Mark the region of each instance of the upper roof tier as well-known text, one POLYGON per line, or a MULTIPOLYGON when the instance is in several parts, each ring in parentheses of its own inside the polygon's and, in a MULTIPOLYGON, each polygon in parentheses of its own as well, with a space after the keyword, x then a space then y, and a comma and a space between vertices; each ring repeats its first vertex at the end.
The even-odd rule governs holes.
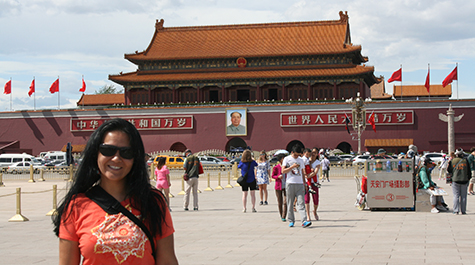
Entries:
POLYGON ((141 61, 162 60, 177 60, 223 58, 254 57, 311 55, 342 54, 361 50, 361 46, 352 46, 347 12, 340 11, 340 19, 328 21, 297 22, 253 24, 206 26, 184 27, 175 27, 165 28, 163 19, 156 22, 154 35, 148 47, 145 51, 132 54, 126 54, 125 58, 137 64, 141 61))

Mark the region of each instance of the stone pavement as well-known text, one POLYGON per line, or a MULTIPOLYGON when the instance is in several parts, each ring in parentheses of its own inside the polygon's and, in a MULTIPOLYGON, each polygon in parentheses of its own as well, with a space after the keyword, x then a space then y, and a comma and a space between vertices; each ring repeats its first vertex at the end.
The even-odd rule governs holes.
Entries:
MULTIPOLYGON (((350 178, 333 178, 330 183, 325 182, 320 190, 320 200, 319 215, 321 220, 314 222, 309 228, 300 228, 299 214, 296 214, 296 227, 290 229, 287 222, 282 222, 278 215, 273 185, 269 186, 269 206, 257 206, 257 213, 246 212, 242 213, 241 193, 240 188, 210 191, 204 191, 207 185, 205 179, 200 180, 199 211, 184 211, 182 205, 183 195, 176 195, 181 189, 181 182, 173 179, 171 205, 175 230, 175 249, 180 264, 364 264, 475 264, 475 196, 469 196, 467 215, 454 215, 450 212, 435 214, 420 212, 398 211, 359 211, 353 206, 356 195, 355 181, 350 178)), ((15 188, 21 187, 23 192, 45 191, 51 189, 53 184, 58 184, 58 188, 64 188, 67 182, 55 181, 28 183, 24 181, 5 181, 6 187, 0 187, 0 264, 58 264, 58 240, 53 234, 50 218, 44 215, 52 209, 52 191, 22 195, 22 214, 30 220, 26 222, 7 222, 15 213, 15 196, 1 196, 15 192, 15 188)), ((450 193, 445 198, 451 209, 452 205, 451 187, 441 184, 450 193)), ((212 180, 210 186, 214 189, 218 184, 212 180)), ((59 196, 63 196, 65 191, 60 191, 59 196)))

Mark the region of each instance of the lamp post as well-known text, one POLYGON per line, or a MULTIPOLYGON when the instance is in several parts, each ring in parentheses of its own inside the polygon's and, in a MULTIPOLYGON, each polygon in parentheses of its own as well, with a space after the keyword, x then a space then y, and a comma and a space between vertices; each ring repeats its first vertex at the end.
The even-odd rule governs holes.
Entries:
MULTIPOLYGON (((354 131, 356 131, 357 135, 358 147, 358 154, 361 154, 361 135, 364 130, 365 130, 366 126, 366 109, 364 106, 364 102, 362 98, 361 99, 360 94, 358 91, 356 99, 351 99, 346 102, 348 102, 353 104, 352 111, 352 127, 354 131)), ((353 136, 353 140, 355 140, 354 138, 353 136)))

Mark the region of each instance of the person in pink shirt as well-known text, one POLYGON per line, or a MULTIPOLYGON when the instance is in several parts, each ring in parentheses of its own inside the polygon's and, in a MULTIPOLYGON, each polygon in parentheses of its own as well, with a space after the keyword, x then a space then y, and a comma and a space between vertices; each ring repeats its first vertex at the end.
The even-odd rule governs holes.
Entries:
POLYGON ((167 205, 170 211, 171 211, 169 201, 169 189, 171 185, 169 171, 165 164, 166 162, 166 157, 160 157, 157 164, 155 171, 156 183, 156 188, 164 193, 165 197, 167 201, 167 205))
POLYGON ((285 155, 281 154, 277 155, 279 163, 275 166, 273 168, 271 177, 276 180, 275 181, 275 191, 278 203, 278 207, 282 222, 286 222, 287 205, 286 200, 286 196, 285 183, 286 175, 282 173, 282 167, 281 165, 285 156, 285 155))

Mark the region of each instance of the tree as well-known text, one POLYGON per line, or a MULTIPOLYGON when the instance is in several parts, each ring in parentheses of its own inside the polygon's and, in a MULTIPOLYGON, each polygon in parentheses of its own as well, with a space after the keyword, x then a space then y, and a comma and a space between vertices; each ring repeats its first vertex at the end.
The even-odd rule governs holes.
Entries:
POLYGON ((113 85, 105 85, 98 90, 98 92, 96 89, 95 94, 116 94, 123 93, 123 91, 118 89, 113 85))

